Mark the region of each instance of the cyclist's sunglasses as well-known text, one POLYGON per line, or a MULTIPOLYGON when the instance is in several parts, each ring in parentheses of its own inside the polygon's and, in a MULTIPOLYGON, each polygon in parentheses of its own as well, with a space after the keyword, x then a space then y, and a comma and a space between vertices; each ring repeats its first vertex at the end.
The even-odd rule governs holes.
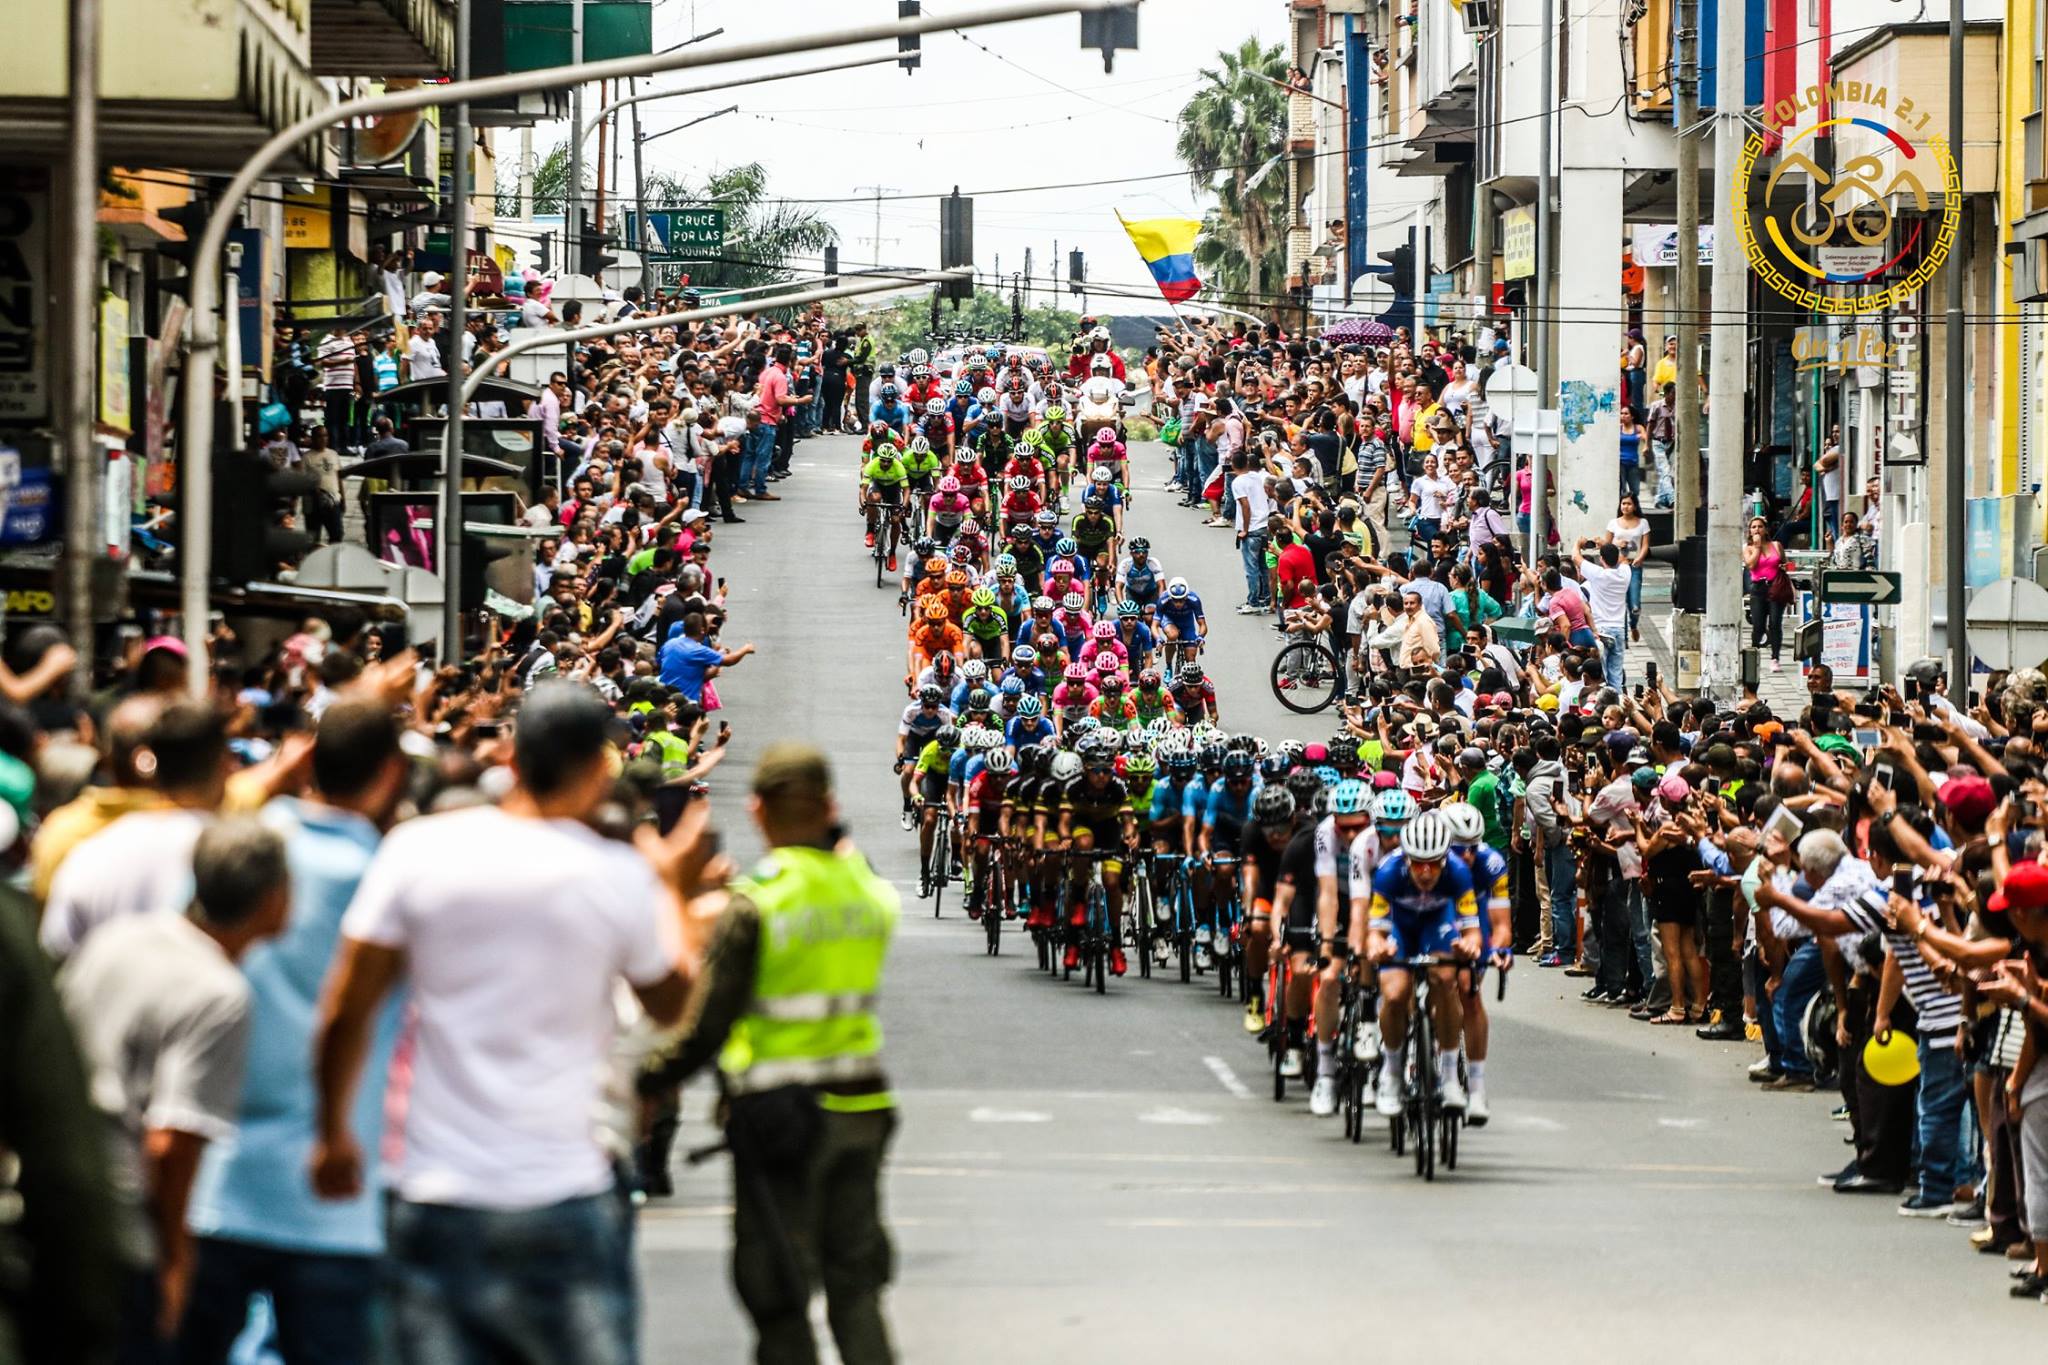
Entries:
POLYGON ((1375 824, 1376 831, 1383 836, 1399 835, 1403 828, 1403 823, 1380 821, 1375 824))

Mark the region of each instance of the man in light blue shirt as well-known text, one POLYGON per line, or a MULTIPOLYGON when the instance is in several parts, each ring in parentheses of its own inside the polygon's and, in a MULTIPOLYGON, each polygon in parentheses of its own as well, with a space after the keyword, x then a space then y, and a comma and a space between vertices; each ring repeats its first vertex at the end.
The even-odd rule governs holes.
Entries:
POLYGON ((380 1022, 353 1114, 355 1131, 370 1164, 361 1195, 341 1202, 318 1199, 308 1178, 315 1135, 316 1099, 311 1057, 320 990, 339 942, 341 921, 405 787, 408 769, 391 709, 378 700, 350 699, 334 703, 321 717, 313 755, 314 794, 304 799, 279 798, 265 808, 262 819, 286 838, 292 897, 287 927, 241 961, 251 993, 249 1049, 235 1137, 209 1144, 191 1195, 187 1222, 197 1241, 191 1287, 179 1337, 184 1359, 221 1361, 245 1327, 253 1295, 269 1294, 279 1353, 293 1365, 349 1365, 370 1358, 370 1306, 384 1247, 382 1193, 373 1161, 380 1145, 386 1072, 402 1016, 402 1001, 393 1000, 380 1022))

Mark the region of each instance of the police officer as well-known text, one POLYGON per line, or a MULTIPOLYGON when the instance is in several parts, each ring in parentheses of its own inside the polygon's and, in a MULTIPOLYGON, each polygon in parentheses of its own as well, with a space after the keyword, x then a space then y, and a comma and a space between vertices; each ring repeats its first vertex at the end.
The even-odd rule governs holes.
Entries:
POLYGON ((897 895, 857 854, 840 849, 841 829, 826 759, 810 746, 781 742, 764 753, 754 778, 751 811, 771 851, 749 875, 734 882, 670 1056, 643 1077, 642 1093, 656 1093, 717 1057, 735 1173, 734 1276, 738 1293, 758 1332, 756 1359, 766 1365, 817 1360, 808 1314, 810 1294, 822 1285, 838 1354, 847 1365, 869 1365, 894 1359, 879 1296, 890 1275, 892 1252, 880 1209, 880 1172, 896 1116, 880 1061, 881 1030, 875 1010, 884 959, 900 913, 897 895))

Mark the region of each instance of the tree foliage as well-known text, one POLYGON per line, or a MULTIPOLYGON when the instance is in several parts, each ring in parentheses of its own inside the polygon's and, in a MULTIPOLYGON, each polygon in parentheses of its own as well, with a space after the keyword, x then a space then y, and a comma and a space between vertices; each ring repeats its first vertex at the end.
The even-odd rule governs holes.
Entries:
MULTIPOLYGON (((864 320, 875 338, 878 355, 893 357, 920 346, 933 349, 930 294, 921 292, 883 307, 862 310, 855 301, 827 311, 836 327, 864 320)), ((1007 339, 1011 322, 1011 295, 992 290, 979 290, 955 312, 949 302, 939 303, 941 328, 969 332, 977 339, 1007 339)), ((1044 303, 1023 310, 1020 341, 1057 350, 1070 342, 1079 327, 1079 314, 1044 303)))
POLYGON ((1285 81, 1288 71, 1282 47, 1248 38, 1235 49, 1218 52, 1216 64, 1200 71, 1200 87, 1178 114, 1177 153, 1189 169, 1192 188, 1215 195, 1218 204, 1205 215, 1204 232, 1195 249, 1198 271, 1221 299, 1244 306, 1259 307, 1285 283, 1286 176, 1282 167, 1268 164, 1284 152, 1287 130, 1287 94, 1274 80, 1285 81))

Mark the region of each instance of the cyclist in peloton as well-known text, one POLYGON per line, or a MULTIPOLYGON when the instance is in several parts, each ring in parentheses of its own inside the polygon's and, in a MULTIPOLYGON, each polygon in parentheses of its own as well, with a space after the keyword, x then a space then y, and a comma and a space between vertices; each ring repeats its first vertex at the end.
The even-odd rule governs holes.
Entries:
POLYGON ((1156 613, 1160 625, 1168 664, 1180 661, 1183 667, 1194 662, 1192 652, 1199 649, 1206 638, 1207 628, 1206 618, 1201 599, 1192 589, 1184 577, 1169 578, 1156 613), (1191 652, 1182 653, 1179 647, 1185 643, 1191 652))
POLYGON ((881 386, 879 399, 871 408, 869 416, 870 424, 879 423, 886 425, 900 438, 907 439, 913 416, 912 409, 901 401, 899 388, 891 381, 881 386))
POLYGON ((1115 583, 1123 598, 1136 605, 1147 619, 1152 617, 1159 601, 1165 580, 1158 562, 1152 555, 1149 540, 1143 536, 1131 538, 1126 547, 1126 552, 1115 573, 1115 583))
MULTIPOLYGON (((1506 858, 1485 841, 1485 819, 1477 807, 1466 801, 1456 801, 1439 808, 1450 829, 1453 854, 1467 865, 1486 920, 1490 964, 1505 973, 1512 965, 1511 899, 1506 858)), ((1488 1051, 1490 1027, 1481 986, 1485 974, 1483 963, 1464 974, 1463 1005, 1467 1084, 1466 1122, 1473 1127, 1484 1126, 1489 1117, 1484 1088, 1484 1069, 1488 1051)))
POLYGON ((860 474, 861 497, 866 519, 865 546, 871 550, 876 543, 882 509, 888 509, 887 571, 897 571, 901 524, 895 513, 903 504, 909 474, 892 441, 877 441, 876 452, 863 467, 860 474))
MULTIPOLYGON (((1376 1095, 1376 1108, 1383 1116, 1396 1117, 1403 1112, 1407 1029, 1413 989, 1409 968, 1396 964, 1417 956, 1443 956, 1475 961, 1481 952, 1478 911, 1470 872, 1461 861, 1450 859, 1450 830, 1439 812, 1425 811, 1413 818, 1402 833, 1402 851, 1383 861, 1373 877, 1365 951, 1367 963, 1379 970, 1383 1064, 1376 1095)), ((1457 1071, 1463 1013, 1456 980, 1457 962, 1445 961, 1429 966, 1437 1051, 1438 1091, 1445 1109, 1462 1110, 1468 1100, 1457 1071)))
MULTIPOLYGON (((1213 888, 1220 893, 1228 878, 1243 878, 1242 904, 1250 915, 1256 884, 1247 860, 1241 860, 1248 842, 1245 828, 1252 818, 1255 793, 1253 757, 1248 752, 1227 751, 1221 759, 1221 775, 1210 788, 1189 787, 1190 803, 1199 797, 1200 805, 1192 813, 1200 820, 1195 846, 1210 875, 1203 880, 1221 883, 1213 888), (1218 865, 1239 860, 1236 867, 1218 865)), ((1248 977, 1254 988, 1246 1009, 1245 1031, 1256 1032, 1264 1026, 1257 997, 1265 966, 1262 925, 1256 933, 1249 922, 1244 927, 1248 977), (1255 967, 1251 960, 1255 950, 1258 957, 1255 967)), ((1198 896, 1198 939, 1213 941, 1213 898, 1198 896)))
POLYGON ((1169 694, 1183 724, 1192 725, 1205 721, 1220 723, 1220 713, 1214 684, 1195 660, 1189 658, 1177 671, 1169 694))
MULTIPOLYGON (((989 867, 989 841, 1007 838, 1009 831, 1009 808, 1007 792, 1012 780, 1014 765, 1010 751, 999 742, 982 754, 982 769, 968 779, 964 796, 964 810, 971 840, 972 884, 965 902, 969 919, 978 919, 983 910, 989 867)), ((1001 906, 1005 919, 1014 917, 1013 903, 1001 906)))
POLYGON ((916 698, 903 711, 900 721, 894 768, 899 775, 902 792, 902 828, 907 831, 912 827, 914 808, 912 796, 912 764, 941 728, 954 724, 955 714, 945 704, 945 690, 936 684, 920 687, 916 698))
MULTIPOLYGON (((1082 774, 1067 781, 1060 795, 1057 847, 1085 852, 1101 848, 1108 852, 1113 839, 1120 851, 1132 848, 1136 841, 1136 821, 1129 806, 1129 790, 1114 772, 1114 750, 1099 743, 1088 743, 1081 754, 1082 774)), ((1123 890, 1121 857, 1111 857, 1102 861, 1102 879, 1108 905, 1111 974, 1122 977, 1126 969, 1120 931, 1123 890)), ((1078 926, 1086 924, 1085 865, 1076 862, 1070 888, 1071 923, 1078 926)), ((1079 965, 1078 945, 1069 942, 1063 964, 1070 969, 1079 965)))
POLYGON ((1336 1046, 1351 905, 1352 845, 1370 824, 1370 789, 1356 778, 1346 778, 1329 791, 1329 813, 1315 825, 1313 845, 1316 886, 1316 926, 1319 973, 1314 1003, 1318 1076, 1310 1096, 1311 1114, 1320 1117, 1336 1113, 1336 1046))

